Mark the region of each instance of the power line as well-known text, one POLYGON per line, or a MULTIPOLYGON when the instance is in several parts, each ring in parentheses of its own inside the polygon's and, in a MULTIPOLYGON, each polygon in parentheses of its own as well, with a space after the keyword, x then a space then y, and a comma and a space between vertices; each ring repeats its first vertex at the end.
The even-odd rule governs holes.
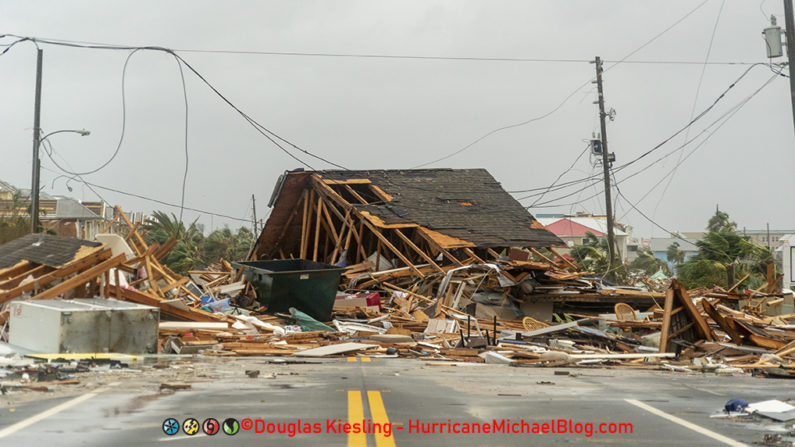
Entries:
MULTIPOLYGON (((43 140, 43 144, 45 152, 50 159, 57 167, 63 171, 63 168, 55 161, 53 156, 54 152, 52 142, 48 139, 43 140)), ((107 202, 102 195, 97 192, 92 186, 86 185, 97 197, 104 202, 107 202)), ((72 178, 77 177, 82 181, 83 180, 82 176, 78 175, 73 175, 72 178)), ((65 158, 61 156, 65 164, 69 165, 65 158)))
POLYGON ((584 87, 590 83, 590 79, 584 83, 581 84, 572 91, 555 107, 549 111, 541 115, 521 122, 508 125, 497 128, 490 131, 461 148, 451 153, 436 159, 412 167, 409 169, 415 169, 430 165, 453 157, 465 151, 485 139, 497 133, 510 129, 520 127, 545 118, 555 113, 567 103, 569 99, 579 92, 584 87))
POLYGON ((185 115, 184 138, 185 160, 185 165, 182 184, 179 221, 182 222, 183 217, 187 178, 188 174, 189 164, 188 136, 189 132, 189 108, 186 84, 184 74, 180 60, 175 57, 175 60, 178 66, 179 70, 184 99, 185 115))
MULTIPOLYGON (((690 118, 692 119, 695 113, 702 84, 713 45, 718 26, 725 4, 725 0, 722 0, 720 7, 717 14, 708 46, 703 65, 702 66, 690 114, 690 118)), ((657 203, 652 214, 654 217, 660 204, 675 176, 675 169, 669 178, 669 179, 661 195, 661 199, 657 203)), ((686 141, 689 135, 690 129, 689 127, 685 134, 684 139, 686 141)), ((681 161, 684 151, 679 153, 679 159, 677 162, 681 161)))
POLYGON ((223 101, 240 115, 253 127, 286 154, 303 165, 310 169, 315 170, 312 166, 297 157, 275 140, 278 140, 309 156, 341 169, 347 168, 302 148, 264 126, 243 111, 224 95, 195 68, 172 49, 156 46, 133 46, 98 44, 85 44, 62 40, 53 40, 22 36, 11 34, 5 34, 0 37, 15 37, 23 41, 27 40, 40 43, 59 46, 87 49, 116 50, 144 50, 165 52, 175 57, 192 72, 223 101))
MULTIPOLYGON (((694 154, 700 148, 705 145, 714 134, 722 127, 751 100, 755 96, 763 89, 769 85, 777 78, 777 74, 775 74, 770 78, 759 88, 732 108, 711 124, 686 144, 681 146, 676 151, 683 149, 688 144, 696 139, 704 133, 713 125, 722 120, 714 130, 708 135, 685 156, 680 158, 676 165, 664 176, 647 191, 636 203, 640 203, 658 186, 664 181, 675 173, 676 169, 694 154)), ((622 182, 642 172, 642 170, 623 179, 622 182)), ((666 157, 674 153, 670 152, 666 157)), ((643 170, 647 169, 652 166, 650 165, 643 170)), ((661 160, 659 158, 655 163, 661 160)), ((628 214, 625 213, 622 218, 628 214)), ((680 152, 682 155, 684 152, 680 152)))
MULTIPOLYGON (((555 113, 567 103, 569 99, 590 83, 592 78, 577 87, 570 93, 555 107, 549 111, 539 116, 517 123, 497 128, 486 133, 468 144, 453 152, 438 158, 412 167, 411 169, 415 169, 436 163, 453 157, 467 150, 481 141, 497 133, 510 129, 523 126, 543 119, 555 113)), ((615 62, 604 71, 611 69, 624 62, 630 57, 655 41, 660 37, 672 29, 702 7, 709 0, 704 0, 698 5, 665 29, 629 53, 620 60, 615 62)))
MULTIPOLYGON (((667 233, 672 237, 683 241, 692 244, 690 241, 688 241, 677 233, 669 230, 659 224, 636 207, 621 191, 616 183, 616 188, 617 194, 623 198, 631 207, 652 224, 656 227, 667 233)), ((730 255, 725 252, 707 247, 703 246, 699 246, 699 249, 703 249, 726 257, 730 262, 735 260, 730 255)))
MULTIPOLYGON (((776 73, 765 81, 764 83, 748 96, 735 105, 703 129, 694 137, 670 152, 660 157, 641 169, 621 179, 618 183, 622 183, 644 172, 663 160, 677 152, 682 150, 695 141, 702 135, 708 132, 713 126, 717 125, 717 127, 685 157, 673 168, 675 169, 690 157, 697 149, 701 147, 744 106, 763 89, 772 83, 779 75, 776 73)), ((578 202, 563 204, 553 204, 558 200, 569 197, 599 182, 595 181, 590 184, 572 193, 542 203, 535 206, 544 208, 568 206, 577 204, 578 202)), ((583 202, 591 199, 603 193, 604 189, 601 191, 579 202, 583 202)), ((670 171, 665 177, 652 187, 652 191, 672 172, 670 171)), ((615 173, 627 166, 627 165, 611 170, 615 173)), ((650 190, 641 200, 647 196, 650 190)))
MULTIPOLYGON (((78 177, 72 177, 72 179, 80 182, 88 186, 124 195, 176 208, 180 208, 181 204, 174 204, 161 200, 109 187, 100 185, 83 180, 78 177)), ((249 223, 250 219, 236 217, 220 213, 213 212, 205 210, 188 207, 184 207, 185 210, 191 211, 214 216, 221 217, 237 221, 249 223)), ((43 167, 44 169, 57 174, 59 172, 43 167)))
MULTIPOLYGON (((377 53, 316 52, 279 51, 257 50, 217 49, 172 48, 173 51, 180 53, 251 55, 299 57, 336 58, 381 59, 444 61, 503 62, 538 63, 591 63, 591 59, 567 58, 510 57, 471 56, 421 55, 377 53)), ((605 60, 606 63, 685 65, 703 65, 702 61, 674 60, 629 60, 627 59, 653 42, 702 7, 709 0, 705 0, 684 16, 619 61, 605 60)), ((136 47, 132 45, 105 43, 101 42, 41 37, 40 39, 52 42, 114 47, 136 47)), ((712 61, 709 65, 750 65, 756 62, 740 61, 712 61)), ((0 37, 7 36, 13 36, 8 34, 0 37)))
POLYGON ((652 43, 672 29, 688 18, 706 4, 710 0, 703 0, 703 1, 669 26, 654 36, 646 42, 625 56, 620 60, 614 63, 604 70, 605 71, 609 70, 621 63, 625 63, 628 58, 640 51, 652 43))
MULTIPOLYGON (((754 67, 767 64, 759 63, 749 67, 733 82, 706 108, 700 112, 697 116, 691 119, 688 123, 671 135, 647 151, 628 162, 616 168, 615 171, 620 171, 632 165, 656 151, 694 124, 702 118, 717 105, 720 101, 724 99, 727 93, 737 85, 754 67)), ((599 176, 594 175, 587 177, 571 181, 560 185, 572 186, 595 179, 599 176)), ((535 188, 527 190, 512 192, 520 192, 540 190, 545 188, 535 188)))

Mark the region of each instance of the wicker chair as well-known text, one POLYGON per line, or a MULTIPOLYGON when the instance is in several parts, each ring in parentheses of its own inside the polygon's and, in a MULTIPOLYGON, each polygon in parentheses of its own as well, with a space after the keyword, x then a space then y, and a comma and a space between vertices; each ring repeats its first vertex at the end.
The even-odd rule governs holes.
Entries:
POLYGON ((639 321, 639 316, 635 310, 632 307, 625 303, 617 303, 614 308, 617 320, 622 321, 639 321))

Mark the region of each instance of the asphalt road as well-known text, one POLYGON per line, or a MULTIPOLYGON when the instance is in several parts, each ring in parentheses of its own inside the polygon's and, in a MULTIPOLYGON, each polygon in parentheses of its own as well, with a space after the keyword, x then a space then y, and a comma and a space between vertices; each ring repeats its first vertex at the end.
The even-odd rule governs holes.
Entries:
POLYGON ((351 446, 459 445, 506 446, 581 444, 714 446, 751 444, 760 441, 770 427, 708 417, 735 396, 749 401, 795 398, 795 388, 787 380, 691 375, 670 372, 604 369, 516 368, 500 365, 438 366, 415 360, 389 359, 323 359, 309 364, 275 365, 261 359, 227 361, 216 374, 196 374, 189 390, 166 393, 158 391, 159 380, 147 381, 147 372, 131 373, 132 379, 107 384, 87 394, 33 402, 0 410, 0 445, 18 446, 197 445, 328 445, 351 446), (163 423, 169 417, 181 423, 195 417, 200 427, 207 418, 217 419, 220 431, 212 437, 201 432, 189 436, 182 427, 175 435, 164 434, 163 423), (243 427, 234 435, 224 434, 223 423, 232 417, 243 427), (358 424, 367 433, 345 433, 345 423, 358 424), (259 369, 262 375, 252 379, 243 374, 245 369, 259 369), (479 428, 489 433, 451 433, 451 431, 479 428), (600 429, 625 431, 619 434, 598 433, 600 429), (572 375, 555 375, 555 371, 570 371, 572 375))

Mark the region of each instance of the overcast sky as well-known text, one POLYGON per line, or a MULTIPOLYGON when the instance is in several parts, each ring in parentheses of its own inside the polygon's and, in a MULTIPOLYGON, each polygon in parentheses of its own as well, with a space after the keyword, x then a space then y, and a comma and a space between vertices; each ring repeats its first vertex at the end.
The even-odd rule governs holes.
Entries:
MULTIPOLYGON (((705 109, 750 66, 723 62, 767 62, 761 33, 774 13, 783 27, 783 6, 780 0, 636 1, 233 1, 0 1, 0 34, 138 46, 152 45, 173 48, 235 105, 267 128, 308 151, 351 169, 389 169, 413 167, 453 153, 493 130, 548 114, 576 89, 594 78, 594 65, 587 62, 599 54, 605 61, 604 85, 607 107, 616 110, 615 121, 608 123, 609 148, 617 155, 616 167, 638 157, 685 126, 693 114, 705 109), (191 52, 179 50, 206 50, 533 59, 542 61, 503 61, 301 56, 191 52), (689 13, 680 23, 642 47, 689 13), (623 63, 613 65, 641 47, 623 63)), ((720 120, 774 76, 769 66, 755 66, 717 105, 688 130, 693 143, 676 152, 685 141, 684 132, 648 156, 615 174, 622 193, 633 202, 640 199, 682 160, 669 187, 665 180, 636 206, 663 227, 676 231, 701 231, 718 203, 743 228, 795 229, 794 133, 788 79, 778 76, 724 122, 720 120), (666 154, 672 155, 647 168, 649 164, 666 154)), ((189 108, 187 206, 250 220, 251 194, 255 195, 260 218, 279 174, 301 166, 256 131, 185 68, 189 108)), ((126 132, 118 156, 105 168, 84 178, 89 182, 175 204, 180 202, 184 166, 185 109, 178 65, 170 54, 141 50, 130 57, 126 80, 126 132)), ((51 137, 56 161, 77 171, 95 170, 114 154, 122 128, 122 69, 130 51, 79 49, 40 44, 44 51, 42 122, 43 131, 88 128, 92 135, 61 134, 51 137)), ((595 86, 588 84, 545 118, 492 134, 466 150, 429 167, 486 168, 509 191, 546 187, 573 163, 599 125, 595 86)), ((30 188, 36 47, 25 41, 0 57, 0 178, 19 187, 30 188)), ((585 184, 547 194, 541 201, 559 207, 531 208, 532 213, 604 212, 604 202, 598 185, 580 190, 585 184)), ((76 181, 59 178, 53 163, 43 155, 42 183, 45 192, 96 201, 96 195, 76 181)), ((665 235, 619 197, 615 214, 643 237, 665 235)), ((97 190, 105 200, 133 211, 180 210, 105 190, 97 190)), ((600 172, 585 154, 561 181, 574 180, 600 172)), ((242 223, 206 215, 199 220, 209 228, 242 223)), ((312 168, 327 169, 330 165, 297 152, 312 168)), ((185 220, 191 221, 200 215, 185 211, 185 220)), ((528 206, 538 197, 521 200, 528 206)))

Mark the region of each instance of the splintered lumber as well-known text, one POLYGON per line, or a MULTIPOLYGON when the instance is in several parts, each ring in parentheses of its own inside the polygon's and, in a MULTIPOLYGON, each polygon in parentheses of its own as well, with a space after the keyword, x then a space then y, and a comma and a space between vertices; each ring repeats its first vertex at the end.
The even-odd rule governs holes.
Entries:
POLYGON ((446 356, 467 357, 477 357, 479 353, 478 349, 462 348, 452 348, 448 349, 440 349, 441 354, 446 356))
MULTIPOLYGON (((227 321, 227 318, 221 317, 209 312, 199 309, 186 308, 184 309, 170 304, 164 300, 130 288, 121 288, 121 296, 117 296, 117 298, 141 304, 158 307, 162 313, 175 317, 191 321, 208 321, 212 322, 223 321, 227 321)), ((112 294, 117 290, 111 289, 112 294)))
POLYGON ((727 293, 731 293, 750 277, 750 273, 748 273, 741 279, 727 290, 727 293))
POLYGON ((723 331, 729 335, 734 343, 738 344, 742 344, 743 340, 741 335, 738 332, 713 306, 710 302, 705 299, 702 302, 702 306, 709 317, 713 319, 723 331))
POLYGON ((780 357, 795 353, 795 340, 793 340, 785 346, 776 351, 775 354, 776 355, 780 357))
POLYGON ((21 285, 9 290, 0 293, 0 304, 9 301, 25 293, 30 292, 47 285, 56 280, 64 278, 70 275, 111 257, 111 249, 104 249, 66 264, 61 268, 41 276, 34 281, 21 285))
POLYGON ((645 298, 666 298, 664 293, 644 291, 639 290, 616 288, 607 288, 602 291, 611 294, 630 297, 645 298))
POLYGON ((579 270, 579 266, 568 259, 562 255, 561 255, 553 248, 548 246, 547 250, 554 255, 558 257, 571 268, 576 271, 579 270))
POLYGON ((35 267, 35 264, 27 260, 24 260, 11 267, 1 270, 0 271, 0 281, 5 281, 13 277, 26 272, 35 267))
POLYGON ((666 295, 660 341, 660 352, 670 352, 670 343, 672 339, 679 338, 692 342, 702 339, 714 341, 716 337, 707 323, 698 311, 686 290, 675 278, 666 293, 666 295))
POLYGON ((413 250, 418 254, 428 263, 440 272, 445 273, 434 261, 434 260, 423 251, 409 238, 396 228, 392 230, 396 234, 413 250))
POLYGON ((112 258, 102 262, 93 267, 46 290, 32 297, 33 300, 41 300, 53 298, 88 282, 96 279, 104 273, 124 262, 126 255, 120 254, 112 258))
POLYGON ((381 242, 388 248, 403 262, 409 267, 416 272, 416 273, 420 278, 424 278, 425 276, 406 256, 392 244, 388 240, 381 232, 380 230, 370 223, 367 219, 363 219, 362 221, 365 225, 378 239, 381 242))

